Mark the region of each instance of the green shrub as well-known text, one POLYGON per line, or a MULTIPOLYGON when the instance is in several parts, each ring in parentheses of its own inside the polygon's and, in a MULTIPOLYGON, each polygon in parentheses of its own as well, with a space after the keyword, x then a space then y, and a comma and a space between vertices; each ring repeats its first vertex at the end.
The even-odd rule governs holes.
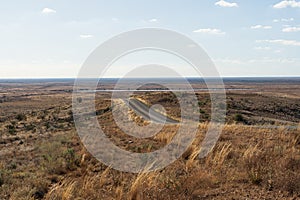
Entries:
POLYGON ((237 122, 245 122, 245 120, 243 116, 244 115, 238 114, 237 113, 234 117, 234 120, 237 122))
POLYGON ((73 148, 69 148, 65 151, 64 156, 64 157, 66 161, 66 168, 70 170, 74 170, 76 167, 77 166, 79 165, 78 159, 73 148))
POLYGON ((10 124, 6 126, 7 130, 8 130, 9 134, 15 135, 16 133, 16 129, 15 125, 11 124, 10 124))
POLYGON ((16 169, 17 167, 17 163, 15 162, 11 162, 7 167, 7 169, 12 170, 16 169))
POLYGON ((0 187, 4 184, 3 173, 0 169, 0 187))
POLYGON ((31 124, 27 124, 29 125, 25 125, 26 130, 29 131, 34 130, 35 129, 35 125, 31 124))
POLYGON ((27 119, 26 115, 25 114, 21 114, 21 113, 17 115, 16 118, 18 121, 23 121, 27 119))

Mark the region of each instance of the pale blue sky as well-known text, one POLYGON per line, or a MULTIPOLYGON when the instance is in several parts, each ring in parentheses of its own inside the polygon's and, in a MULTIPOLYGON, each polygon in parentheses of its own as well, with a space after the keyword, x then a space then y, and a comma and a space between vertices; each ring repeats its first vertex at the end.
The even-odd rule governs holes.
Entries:
POLYGON ((285 1, 277 0, 254 0, 250 1, 234 0, 223 1, 213 0, 202 1, 196 0, 130 0, 122 1, 111 0, 107 1, 95 0, 30 0, 24 1, 18 0, 2 0, 0 6, 0 78, 59 77, 76 77, 81 65, 91 52, 100 44, 111 37, 122 32, 145 27, 152 27, 165 28, 177 31, 186 35, 200 44, 214 61, 222 76, 300 76, 300 1, 289 0, 285 1))

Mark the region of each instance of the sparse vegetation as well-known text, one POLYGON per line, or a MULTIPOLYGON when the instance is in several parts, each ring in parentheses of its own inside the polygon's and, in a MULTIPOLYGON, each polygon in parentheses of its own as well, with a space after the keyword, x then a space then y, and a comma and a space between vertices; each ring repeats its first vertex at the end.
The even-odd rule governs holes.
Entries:
POLYGON ((6 126, 6 127, 8 131, 9 134, 14 135, 16 134, 16 128, 14 124, 13 123, 6 126))
POLYGON ((35 125, 31 123, 26 125, 25 124, 25 128, 27 131, 31 131, 35 129, 35 125))
POLYGON ((0 187, 4 184, 3 173, 1 169, 0 172, 0 187))
POLYGON ((27 119, 26 115, 21 113, 17 115, 16 118, 18 121, 23 121, 27 119))
POLYGON ((234 120, 237 122, 244 122, 245 120, 243 116, 244 115, 238 114, 237 113, 234 117, 234 120))
MULTIPOLYGON (((240 199, 246 197, 250 199, 300 199, 300 128, 293 128, 300 118, 297 112, 298 98, 295 91, 288 92, 294 98, 282 97, 274 91, 264 95, 255 93, 240 94, 239 92, 228 94, 228 106, 227 120, 222 134, 212 152, 206 158, 198 158, 204 136, 209 125, 210 101, 209 96, 205 93, 196 93, 199 100, 201 118, 196 138, 183 155, 175 162, 163 169, 149 173, 134 174, 117 171, 97 161, 82 145, 78 137, 73 123, 70 103, 71 99, 70 93, 61 93, 55 94, 53 90, 46 95, 27 97, 36 100, 24 102, 9 94, 1 104, 0 141, 0 199, 104 199, 240 199), (267 126, 255 127, 261 124, 273 125, 282 127, 273 128, 267 126), (11 106, 12 99, 17 108, 11 106)), ((154 151, 160 149, 170 142, 180 126, 168 125, 152 138, 138 139, 123 133, 114 122, 113 118, 109 93, 103 93, 96 97, 96 109, 100 126, 114 143, 125 150, 140 153, 154 151)), ((133 94, 142 99, 148 104, 160 104, 164 106, 166 113, 176 119, 180 118, 180 112, 177 99, 170 93, 143 93, 133 94)), ((145 126, 149 123, 135 114, 129 113, 140 126, 145 126)), ((220 104, 218 108, 222 109, 226 105, 220 104)))

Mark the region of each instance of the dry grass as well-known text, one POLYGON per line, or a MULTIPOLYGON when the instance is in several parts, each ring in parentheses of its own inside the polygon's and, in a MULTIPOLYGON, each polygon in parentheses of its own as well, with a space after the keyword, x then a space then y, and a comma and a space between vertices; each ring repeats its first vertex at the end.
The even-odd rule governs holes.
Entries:
POLYGON ((300 187, 299 183, 300 165, 300 150, 299 145, 295 141, 299 136, 298 130, 294 131, 287 131, 286 129, 270 130, 263 130, 244 127, 242 128, 237 125, 231 125, 225 127, 223 135, 215 148, 207 157, 200 160, 196 157, 200 149, 196 144, 202 141, 195 141, 191 147, 184 156, 163 170, 149 173, 132 174, 115 171, 114 169, 100 165, 92 158, 88 156, 84 161, 86 164, 81 167, 80 172, 74 171, 66 175, 64 179, 53 185, 47 194, 45 199, 91 199, 174 199, 213 198, 220 199, 235 198, 250 195, 251 198, 259 197, 272 198, 279 197, 283 199, 291 197, 300 197, 300 187), (230 134, 233 130, 236 134, 230 134))
MULTIPOLYGON (((194 142, 178 160, 161 170, 149 173, 134 174, 117 171, 102 164, 86 151, 76 134, 70 111, 69 96, 65 94, 34 96, 16 103, 12 101, 0 104, 2 116, 0 129, 1 133, 0 190, 0 200, 10 199, 15 200, 24 199, 108 199, 195 199, 300 199, 300 129, 291 129, 284 127, 277 129, 260 128, 231 123, 231 117, 240 111, 239 103, 243 103, 242 109, 253 109, 254 116, 259 116, 265 109, 262 101, 268 102, 267 108, 273 108, 268 97, 259 95, 249 95, 250 100, 244 99, 246 94, 233 94, 234 98, 229 101, 229 124, 225 125, 223 132, 212 152, 205 158, 197 159, 208 124, 204 123, 199 123, 199 131, 194 142), (255 102, 260 102, 256 109, 255 102)), ((136 152, 149 152, 160 148, 171 141, 179 128, 174 125, 167 125, 156 137, 144 139, 143 143, 129 137, 122 135, 112 122, 112 117, 109 113, 109 101, 99 98, 100 112, 99 121, 109 124, 104 127, 109 138, 119 146, 126 150, 136 152)), ((144 99, 149 103, 160 103, 166 106, 166 112, 175 118, 180 116, 176 106, 177 102, 169 94, 150 96, 144 99)), ((297 108, 283 118, 295 119, 297 108)), ((148 124, 132 113, 134 120, 142 125, 148 124)), ((249 112, 242 112, 247 122, 254 122, 249 117, 249 112)), ((206 97, 201 100, 201 106, 210 106, 206 97)), ((287 102, 286 105, 292 104, 295 109, 297 102, 287 102)), ((201 108, 204 115, 209 112, 205 108, 201 108)), ((274 113, 262 113, 266 115, 271 115, 275 119, 274 113)), ((17 101, 17 97, 10 96, 12 100, 17 101)), ((271 101, 275 103, 278 99, 274 97, 271 101)), ((109 100, 109 95, 104 94, 105 98, 109 100)), ((279 99, 282 103, 288 99, 279 99)))
MULTIPOLYGON (((300 197, 300 129, 293 130, 283 127, 276 129, 259 128, 237 124, 229 124, 225 125, 223 132, 213 151, 206 158, 198 159, 198 155, 201 149, 201 144, 209 123, 199 123, 199 130, 193 143, 179 159, 164 169, 150 173, 131 174, 117 171, 101 164, 90 155, 84 148, 73 130, 62 132, 58 128, 55 134, 42 137, 25 137, 34 144, 33 148, 26 148, 21 142, 14 145, 21 150, 10 152, 0 164, 0 199, 114 199, 223 199, 234 198, 238 199, 247 195, 251 198, 285 198, 300 197)), ((147 144, 159 147, 169 143, 179 128, 175 125, 168 125, 154 137, 147 140, 147 144)), ((134 141, 129 148, 133 149, 145 144, 134 141)), ((141 151, 146 152, 153 151, 153 147, 145 146, 141 151)), ((126 148, 128 144, 119 139, 117 144, 126 148)), ((30 115, 25 121, 31 122, 30 115)), ((17 122, 18 127, 23 122, 17 122)), ((52 111, 47 115, 53 115, 52 111)), ((32 134, 31 130, 27 131, 32 134)))

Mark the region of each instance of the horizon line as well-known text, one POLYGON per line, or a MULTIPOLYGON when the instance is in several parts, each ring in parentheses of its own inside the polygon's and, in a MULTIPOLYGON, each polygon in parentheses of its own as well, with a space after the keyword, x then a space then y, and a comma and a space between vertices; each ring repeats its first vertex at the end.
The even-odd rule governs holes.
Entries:
MULTIPOLYGON (((125 77, 127 78, 119 77, 103 77, 99 78, 95 77, 91 78, 80 78, 83 79, 127 79, 159 79, 163 78, 172 79, 183 78, 192 79, 219 78, 300 78, 300 75, 268 75, 264 76, 224 76, 216 77, 218 76, 204 77, 195 77, 191 76, 185 77, 125 77)), ((0 77, 0 80, 29 80, 56 79, 78 79, 78 77, 0 77)))

